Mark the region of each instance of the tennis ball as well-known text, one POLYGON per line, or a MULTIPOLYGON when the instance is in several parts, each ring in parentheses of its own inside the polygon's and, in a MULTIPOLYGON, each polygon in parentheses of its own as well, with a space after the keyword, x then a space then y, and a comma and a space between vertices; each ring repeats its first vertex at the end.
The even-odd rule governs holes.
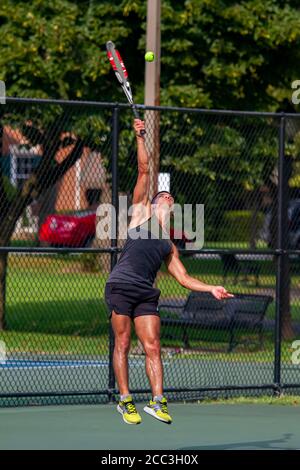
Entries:
POLYGON ((155 57, 154 52, 150 51, 149 51, 147 52, 146 52, 145 56, 145 60, 149 62, 155 61, 154 60, 155 57))

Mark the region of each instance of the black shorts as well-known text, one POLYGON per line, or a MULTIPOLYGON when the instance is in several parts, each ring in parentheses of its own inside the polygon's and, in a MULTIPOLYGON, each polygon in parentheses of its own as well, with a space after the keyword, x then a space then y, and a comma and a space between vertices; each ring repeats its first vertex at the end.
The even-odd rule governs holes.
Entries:
POLYGON ((107 283, 105 290, 105 299, 111 315, 113 310, 118 314, 129 315, 132 319, 138 316, 147 315, 159 315, 158 310, 158 302, 160 294, 160 290, 153 287, 144 287, 128 284, 130 283, 107 283))

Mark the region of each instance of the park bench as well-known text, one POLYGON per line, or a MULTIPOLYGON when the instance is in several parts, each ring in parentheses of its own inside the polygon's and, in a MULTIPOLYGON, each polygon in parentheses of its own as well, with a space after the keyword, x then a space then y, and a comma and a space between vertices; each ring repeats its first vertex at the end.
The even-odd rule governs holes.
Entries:
MULTIPOLYGON (((183 305, 159 304, 159 310, 161 317, 161 325, 170 327, 177 326, 180 330, 185 349, 190 347, 190 333, 192 329, 209 329, 217 331, 222 330, 228 332, 229 338, 228 352, 232 351, 238 343, 237 333, 242 330, 246 330, 252 333, 258 333, 259 343, 262 348, 264 319, 268 306, 273 300, 272 296, 252 294, 235 294, 235 297, 220 301, 216 299, 209 293, 197 292, 191 292, 183 305)), ((166 333, 170 336, 170 330, 166 333)))

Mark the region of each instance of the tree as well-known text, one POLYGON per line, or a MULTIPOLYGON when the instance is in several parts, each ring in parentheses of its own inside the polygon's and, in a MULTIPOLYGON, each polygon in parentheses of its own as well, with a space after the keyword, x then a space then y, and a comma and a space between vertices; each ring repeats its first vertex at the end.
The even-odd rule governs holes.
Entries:
MULTIPOLYGON (((275 110, 284 98, 291 98, 291 81, 298 79, 299 64, 300 19, 296 1, 268 0, 263 3, 259 0, 187 0, 183 2, 164 0, 162 4, 161 104, 238 109, 275 110)), ((99 100, 103 101, 124 100, 118 88, 111 86, 112 74, 106 57, 105 42, 112 38, 126 58, 126 64, 133 81, 133 86, 138 102, 143 102, 144 60, 146 17, 146 0, 99 0, 83 1, 56 0, 52 2, 33 0, 29 4, 23 0, 2 0, 0 7, 0 78, 6 81, 8 95, 30 97, 99 100)))
MULTIPOLYGON (((85 2, 72 2, 57 0, 51 3, 35 0, 29 5, 22 1, 3 0, 0 7, 1 63, 1 79, 5 81, 8 96, 75 99, 81 98, 92 99, 103 95, 103 90, 109 86, 108 80, 104 81, 99 77, 108 73, 110 67, 106 59, 103 44, 109 32, 115 29, 120 37, 127 37, 126 19, 114 17, 120 11, 120 5, 115 7, 108 2, 103 2, 99 5, 85 2), (102 40, 99 31, 99 25, 103 35, 102 40)), ((66 110, 58 106, 40 109, 36 106, 29 106, 24 110, 7 106, 1 108, 0 131, 1 136, 5 125, 14 126, 25 135, 29 146, 39 146, 42 150, 41 162, 31 176, 20 189, 16 192, 0 168, 0 246, 8 246, 17 221, 27 205, 42 195, 56 184, 81 156, 84 147, 88 145, 91 150, 98 149, 101 133, 109 124, 108 118, 104 119, 94 110, 90 109, 88 114, 83 112, 71 117, 66 110), (55 159, 58 149, 66 147, 66 158, 59 164, 55 159), (69 137, 63 138, 62 134, 69 130, 69 137)), ((5 284, 7 260, 7 254, 2 252, 0 256, 0 329, 5 328, 5 284)))
MULTIPOLYGON (((45 191, 56 183, 74 164, 81 156, 84 146, 84 141, 78 137, 71 144, 70 139, 61 140, 62 122, 57 118, 50 128, 41 130, 33 127, 31 124, 24 124, 22 131, 26 136, 31 145, 35 145, 39 144, 43 149, 43 157, 38 167, 26 181, 22 187, 16 191, 12 198, 9 197, 4 184, 4 177, 0 178, 0 246, 8 246, 15 227, 16 222, 19 218, 28 204, 39 197, 45 191), (59 148, 69 146, 69 151, 64 159, 61 163, 57 163, 55 159, 56 154, 59 148)), ((4 310, 5 290, 5 281, 7 261, 7 253, 1 253, 0 258, 0 329, 3 329, 5 325, 4 310)))
POLYGON ((255 0, 234 1, 230 0, 191 0, 184 2, 163 1, 162 17, 162 103, 221 108, 226 109, 275 110, 284 97, 290 99, 292 80, 298 77, 299 42, 300 38, 299 29, 300 21, 299 12, 292 2, 269 0, 262 2, 255 0))

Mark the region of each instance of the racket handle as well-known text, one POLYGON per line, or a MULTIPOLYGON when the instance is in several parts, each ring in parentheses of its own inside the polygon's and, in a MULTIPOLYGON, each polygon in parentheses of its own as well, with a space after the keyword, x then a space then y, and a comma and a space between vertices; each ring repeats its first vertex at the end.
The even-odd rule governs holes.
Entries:
POLYGON ((132 107, 133 113, 136 119, 140 119, 140 116, 138 111, 135 105, 132 105, 132 107))
MULTIPOLYGON (((140 119, 140 116, 138 111, 136 107, 135 106, 134 104, 132 107, 132 108, 134 115, 136 119, 140 119)), ((142 136, 146 134, 146 129, 145 131, 144 129, 140 131, 140 135, 142 136)))

